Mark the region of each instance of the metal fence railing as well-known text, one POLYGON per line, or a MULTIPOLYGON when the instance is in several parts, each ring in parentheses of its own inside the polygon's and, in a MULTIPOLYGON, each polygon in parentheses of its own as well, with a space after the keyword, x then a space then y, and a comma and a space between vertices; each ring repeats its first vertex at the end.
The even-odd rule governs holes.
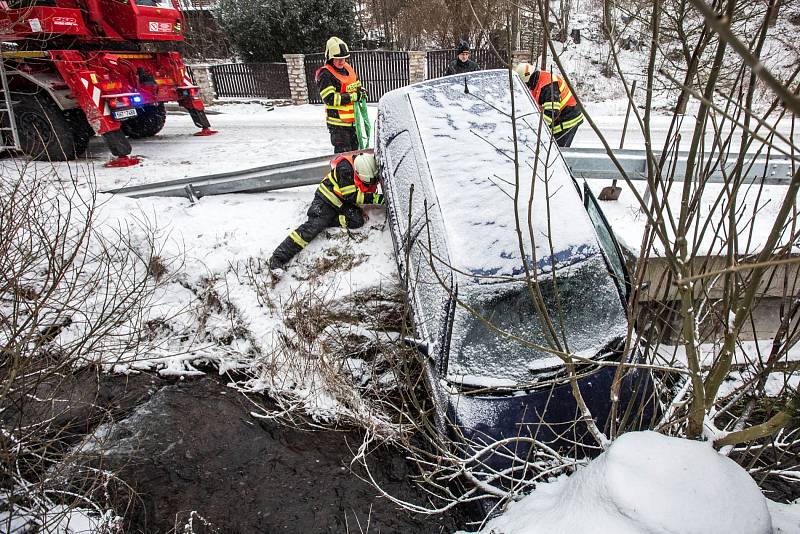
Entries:
POLYGON ((215 65, 210 68, 213 82, 218 97, 287 99, 291 97, 290 90, 288 72, 286 63, 232 63, 215 65))
MULTIPOLYGON (((403 51, 353 51, 348 61, 351 64, 368 93, 368 102, 376 102, 387 92, 410 84, 409 61, 408 53, 403 51)), ((305 56, 305 71, 310 103, 315 104, 321 103, 315 77, 317 70, 325 63, 324 54, 311 54, 305 56)))
MULTIPOLYGON (((427 63, 427 79, 437 78, 443 76, 448 65, 455 59, 457 54, 455 49, 449 49, 445 50, 440 50, 428 51, 426 55, 427 63)), ((490 69, 505 68, 507 67, 509 56, 507 51, 503 50, 496 51, 489 49, 473 49, 471 55, 471 59, 476 62, 484 70, 490 69)))
MULTIPOLYGON (((287 63, 230 63, 211 66, 210 70, 217 97, 287 99, 291 98, 287 63)), ((352 51, 349 60, 368 92, 368 102, 376 102, 387 92, 408 85, 410 81, 409 53, 405 51, 352 51)), ((325 63, 324 54, 305 54, 304 64, 309 104, 321 104, 315 76, 317 71, 325 63)), ((456 49, 428 51, 426 55, 427 69, 427 80, 442 76, 449 63, 456 57, 456 49)), ((483 69, 506 68, 508 60, 508 52, 503 50, 497 52, 487 49, 472 50, 472 58, 483 69)))

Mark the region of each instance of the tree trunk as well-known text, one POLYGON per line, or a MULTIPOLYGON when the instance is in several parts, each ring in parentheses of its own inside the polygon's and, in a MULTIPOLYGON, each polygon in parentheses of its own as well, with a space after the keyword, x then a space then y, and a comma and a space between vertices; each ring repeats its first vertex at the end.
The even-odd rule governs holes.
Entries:
POLYGON ((519 49, 521 46, 520 34, 519 21, 519 6, 515 4, 511 4, 511 34, 510 38, 512 50, 519 49))
POLYGON ((394 41, 392 37, 391 30, 386 0, 381 1, 382 17, 384 29, 385 39, 387 44, 390 48, 394 49, 394 41))
MULTIPOLYGON (((541 66, 541 70, 547 70, 547 64, 548 40, 547 34, 544 27, 543 27, 541 35, 542 35, 541 66)), ((544 0, 542 3, 543 6, 542 21, 543 26, 547 26, 549 29, 549 0, 544 0)))
POLYGON ((614 7, 613 4, 613 0, 604 0, 603 3, 602 32, 607 40, 612 41, 614 17, 613 16, 614 7))
POLYGON ((569 34, 569 28, 571 4, 571 0, 561 0, 560 5, 560 24, 559 41, 566 44, 569 34))
POLYGON ((776 0, 774 5, 774 9, 769 19, 768 24, 769 27, 774 27, 777 21, 780 10, 783 4, 783 0, 776 0))

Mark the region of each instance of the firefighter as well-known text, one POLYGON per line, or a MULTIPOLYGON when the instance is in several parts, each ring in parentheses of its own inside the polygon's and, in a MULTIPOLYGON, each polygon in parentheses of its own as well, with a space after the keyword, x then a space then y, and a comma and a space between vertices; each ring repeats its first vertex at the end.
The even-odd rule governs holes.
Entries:
POLYGON ((373 155, 361 153, 354 157, 350 155, 340 155, 331 161, 331 170, 320 183, 310 207, 307 212, 308 220, 291 233, 274 251, 269 261, 269 266, 274 276, 278 277, 291 259, 304 248, 325 229, 336 226, 349 229, 362 227, 365 222, 365 216, 362 210, 363 205, 385 205, 384 196, 377 192, 377 164, 373 155))
POLYGON ((550 128, 553 136, 560 147, 570 147, 578 127, 583 121, 583 115, 570 88, 562 78, 547 71, 542 71, 528 63, 520 63, 515 69, 530 90, 534 100, 542 112, 544 120, 550 128))
POLYGON ((452 75, 481 70, 478 64, 470 59, 471 52, 469 44, 465 41, 461 40, 456 50, 457 56, 448 66, 443 75, 452 75))
POLYGON ((362 98, 366 99, 366 93, 353 68, 345 61, 350 55, 348 45, 336 36, 327 40, 325 52, 326 63, 316 72, 315 77, 319 90, 320 96, 325 106, 327 126, 335 153, 339 153, 358 150, 358 141, 355 125, 355 102, 362 98))

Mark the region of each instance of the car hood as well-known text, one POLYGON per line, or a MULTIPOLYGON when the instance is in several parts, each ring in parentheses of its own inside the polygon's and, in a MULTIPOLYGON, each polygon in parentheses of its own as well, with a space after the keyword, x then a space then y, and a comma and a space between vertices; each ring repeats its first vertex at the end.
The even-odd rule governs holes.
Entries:
MULTIPOLYGON (((451 430, 453 440, 474 451, 486 444, 517 437, 534 437, 539 441, 554 448, 563 448, 579 442, 591 448, 597 446, 584 424, 579 422, 581 418, 569 382, 562 380, 559 384, 540 387, 531 391, 517 391, 502 395, 476 394, 454 392, 452 386, 447 394, 447 416, 452 427, 458 429, 457 433, 451 430)), ((602 430, 605 426, 612 406, 609 395, 616 370, 613 366, 601 368, 592 374, 578 379, 578 386, 587 405, 591 406, 593 419, 602 430)), ((648 373, 637 371, 627 375, 623 381, 620 406, 623 410, 627 402, 652 392, 648 373)))

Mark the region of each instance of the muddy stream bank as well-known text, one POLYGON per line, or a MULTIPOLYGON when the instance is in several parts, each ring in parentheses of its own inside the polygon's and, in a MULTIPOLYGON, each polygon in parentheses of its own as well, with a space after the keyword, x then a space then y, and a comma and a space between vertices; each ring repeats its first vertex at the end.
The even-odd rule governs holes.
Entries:
MULTIPOLYGON (((244 395, 224 385, 221 378, 210 376, 172 383, 146 373, 121 377, 83 372, 58 386, 57 398, 64 404, 48 406, 47 410, 59 414, 74 443, 82 443, 84 462, 115 473, 125 484, 112 484, 110 494, 118 512, 126 518, 125 533, 371 533, 435 533, 456 531, 466 520, 461 512, 447 516, 425 516, 409 514, 378 495, 376 489, 357 477, 358 468, 349 466, 354 453, 361 442, 361 434, 351 430, 303 430, 250 416, 254 406, 244 395), (90 433, 94 436, 87 443, 85 436, 90 433)), ((400 451, 383 448, 371 453, 371 469, 382 486, 393 495, 414 502, 424 502, 426 496, 410 481, 411 471, 400 451)), ((25 418, 48 416, 41 411, 22 414, 25 418)))

